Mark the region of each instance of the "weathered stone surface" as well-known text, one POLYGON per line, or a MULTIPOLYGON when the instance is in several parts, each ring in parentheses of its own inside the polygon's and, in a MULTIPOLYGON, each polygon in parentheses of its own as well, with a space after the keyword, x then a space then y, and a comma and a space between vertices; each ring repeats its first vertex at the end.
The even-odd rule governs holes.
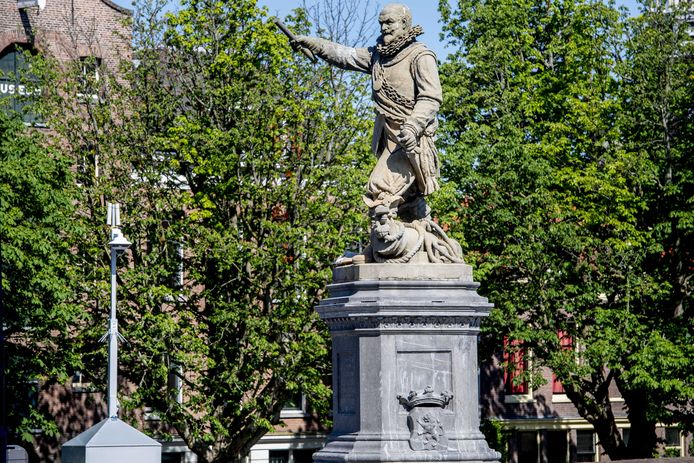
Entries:
POLYGON ((328 445, 314 456, 315 462, 414 462, 443 461, 492 462, 498 460, 499 454, 490 450, 479 429, 477 377, 477 338, 480 322, 493 306, 477 294, 469 266, 462 264, 432 264, 420 265, 366 264, 342 267, 335 270, 334 283, 329 286, 329 296, 317 307, 317 311, 330 328, 333 342, 333 431, 328 445))
POLYGON ((372 280, 385 281, 389 280, 396 281, 404 281, 408 280, 425 281, 435 280, 448 281, 473 282, 472 267, 466 264, 449 264, 445 265, 424 263, 416 265, 397 265, 372 263, 361 265, 352 265, 335 268, 333 274, 333 282, 337 283, 349 281, 365 281, 372 280))
POLYGON ((372 220, 370 243, 362 257, 367 262, 409 263, 414 265, 422 261, 437 263, 462 263, 463 259, 461 245, 447 236, 445 231, 432 219, 425 197, 439 190, 440 163, 434 140, 438 125, 437 114, 443 99, 435 54, 416 38, 424 32, 420 26, 413 26, 411 13, 408 7, 401 4, 391 3, 384 6, 378 17, 381 33, 374 47, 355 48, 342 45, 320 38, 290 35, 294 46, 340 68, 370 74, 376 115, 371 148, 378 159, 371 173, 364 198, 372 220))

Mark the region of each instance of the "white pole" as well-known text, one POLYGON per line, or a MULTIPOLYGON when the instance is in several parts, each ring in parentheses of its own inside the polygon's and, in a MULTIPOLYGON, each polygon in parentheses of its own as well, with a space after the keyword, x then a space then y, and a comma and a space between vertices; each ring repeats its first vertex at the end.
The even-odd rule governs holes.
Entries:
POLYGON ((111 295, 110 314, 108 332, 108 348, 109 352, 108 361, 108 416, 111 418, 117 418, 118 414, 119 404, 117 397, 117 391, 118 379, 117 375, 118 367, 118 340, 119 336, 118 327, 118 321, 116 315, 116 293, 117 279, 116 262, 118 254, 127 250, 131 243, 125 238, 119 228, 120 224, 120 209, 118 204, 113 204, 109 203, 108 207, 107 224, 111 226, 111 239, 110 243, 111 261, 111 295))
POLYGON ((118 352, 118 322, 116 316, 116 264, 117 252, 115 246, 111 245, 111 300, 108 339, 109 356, 108 357, 108 417, 117 417, 118 413, 117 386, 118 352))

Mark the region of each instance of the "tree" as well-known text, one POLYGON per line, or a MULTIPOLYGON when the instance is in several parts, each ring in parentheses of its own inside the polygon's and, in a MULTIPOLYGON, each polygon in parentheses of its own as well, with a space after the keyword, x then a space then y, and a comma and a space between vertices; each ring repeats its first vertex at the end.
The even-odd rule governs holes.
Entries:
MULTIPOLYGON (((367 111, 360 104, 366 93, 354 90, 343 76, 292 53, 286 40, 253 1, 219 2, 191 0, 182 2, 179 11, 162 15, 163 2, 139 2, 134 19, 135 64, 125 63, 121 77, 104 72, 95 98, 81 100, 69 91, 77 70, 68 68, 54 72, 55 66, 46 62, 43 75, 54 80, 43 110, 59 138, 77 158, 87 152, 81 202, 87 224, 95 232, 80 247, 80 253, 103 244, 102 210, 105 198, 123 204, 123 231, 133 243, 129 254, 130 268, 123 272, 119 319, 129 346, 121 350, 121 375, 137 387, 120 399, 124 410, 148 407, 179 434, 202 462, 239 461, 256 441, 276 424, 286 401, 302 391, 315 409, 327 416, 329 359, 327 333, 313 309, 322 296, 332 262, 355 241, 354 230, 365 228, 360 198, 370 159, 367 111)), ((96 365, 105 353, 96 344, 106 312, 97 311, 83 332, 89 360, 96 365)), ((88 299, 100 301, 105 294, 98 280, 108 266, 103 252, 90 265, 100 270, 89 276, 88 299)), ((302 10, 290 19, 299 32, 309 27, 302 10)), ((104 377, 95 373, 94 381, 103 385, 104 377)))
MULTIPOLYGON (((581 415, 593 425, 603 448, 613 461, 627 457, 651 457, 656 445, 655 422, 691 423, 691 387, 691 317, 665 318, 654 308, 673 298, 673 279, 653 269, 661 244, 644 220, 664 198, 643 193, 658 175, 651 161, 634 148, 622 119, 624 114, 644 114, 622 91, 624 81, 615 69, 637 69, 640 64, 623 51, 623 22, 614 7, 598 2, 570 1, 548 2, 495 0, 490 2, 461 1, 454 10, 445 2, 440 3, 446 34, 459 49, 442 69, 444 91, 445 175, 456 183, 456 206, 448 214, 464 228, 467 259, 477 265, 477 276, 495 308, 485 329, 492 345, 500 345, 504 335, 533 350, 534 367, 551 367, 581 415), (607 387, 615 383, 625 399, 631 426, 630 440, 627 447, 616 425, 607 387), (578 350, 566 350, 561 339, 568 336, 583 347, 578 350)), ((686 297, 679 297, 683 314, 690 311, 686 297)))
POLYGON ((649 182, 639 185, 639 195, 647 205, 638 217, 638 227, 649 235, 640 271, 651 276, 656 287, 633 308, 638 316, 646 320, 649 330, 641 333, 641 348, 629 351, 624 375, 616 379, 628 404, 640 403, 644 411, 640 419, 679 425, 689 433, 694 427, 694 374, 692 340, 694 333, 691 280, 694 273, 692 247, 694 233, 692 209, 694 172, 691 117, 694 98, 693 65, 694 48, 689 35, 690 27, 685 20, 690 13, 683 5, 673 9, 657 2, 644 2, 642 15, 628 22, 626 32, 625 59, 617 69, 623 84, 621 95, 627 109, 620 114, 620 125, 626 150, 641 158, 650 175, 649 182))
POLYGON ((11 439, 32 442, 32 430, 39 428, 47 435, 56 435, 58 431, 55 421, 41 413, 38 401, 39 387, 45 388, 56 382, 65 382, 82 363, 71 338, 80 318, 79 306, 76 302, 77 267, 71 245, 81 234, 81 229, 72 219, 75 209, 73 203, 74 184, 69 159, 58 151, 46 148, 40 133, 26 127, 16 114, 0 112, 0 261, 2 288, 1 298, 4 351, 3 366, 7 381, 3 399, 8 406, 8 424, 11 439))

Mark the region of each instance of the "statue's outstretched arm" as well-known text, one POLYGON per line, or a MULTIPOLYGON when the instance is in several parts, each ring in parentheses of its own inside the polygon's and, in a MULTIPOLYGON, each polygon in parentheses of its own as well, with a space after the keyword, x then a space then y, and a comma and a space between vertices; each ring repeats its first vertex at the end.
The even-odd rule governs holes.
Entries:
POLYGON ((370 73, 371 53, 368 48, 355 48, 342 45, 321 38, 296 35, 294 43, 302 47, 308 48, 317 56, 329 63, 343 69, 357 71, 366 73, 370 73))

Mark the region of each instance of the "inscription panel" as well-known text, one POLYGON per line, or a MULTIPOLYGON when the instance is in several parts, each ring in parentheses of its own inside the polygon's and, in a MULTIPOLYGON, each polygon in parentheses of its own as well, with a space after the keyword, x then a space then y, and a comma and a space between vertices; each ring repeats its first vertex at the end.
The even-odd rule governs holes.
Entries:
POLYGON ((430 351, 397 351, 397 369, 399 389, 399 393, 407 394, 411 391, 420 391, 427 388, 431 388, 438 393, 445 391, 452 391, 452 351, 436 350, 430 351))
POLYGON ((356 365, 356 357, 354 352, 342 352, 337 354, 337 383, 338 387, 337 394, 337 412, 343 414, 352 414, 356 413, 358 388, 358 373, 356 365))

